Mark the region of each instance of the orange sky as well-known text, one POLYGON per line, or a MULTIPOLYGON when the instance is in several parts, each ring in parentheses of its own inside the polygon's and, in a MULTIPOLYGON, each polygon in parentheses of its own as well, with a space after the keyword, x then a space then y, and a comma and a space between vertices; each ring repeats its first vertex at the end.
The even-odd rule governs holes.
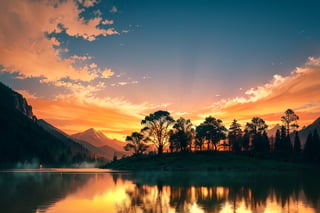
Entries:
POLYGON ((305 65, 297 68, 288 76, 284 76, 276 75, 267 83, 248 90, 245 96, 226 99, 222 99, 208 106, 199 106, 199 103, 195 104, 196 110, 192 112, 180 113, 170 109, 170 106, 155 106, 144 103, 139 105, 135 105, 120 99, 110 100, 103 100, 95 98, 89 98, 86 92, 89 88, 80 88, 77 96, 61 96, 53 100, 47 100, 40 98, 34 97, 25 91, 19 91, 26 96, 34 111, 38 118, 42 118, 64 131, 70 134, 81 131, 93 127, 104 132, 109 137, 124 140, 125 136, 141 128, 140 123, 144 116, 159 109, 168 109, 176 119, 181 116, 192 119, 193 123, 196 125, 203 121, 205 117, 211 115, 223 120, 224 124, 228 127, 230 123, 234 118, 240 121, 243 125, 254 116, 261 116, 271 127, 280 122, 280 118, 285 110, 289 108, 293 109, 300 117, 299 122, 300 126, 308 125, 320 116, 320 59, 309 58, 305 65))
MULTIPOLYGON (((129 1, 125 2, 131 7, 126 7, 123 2, 98 1, 94 0, 78 1, 69 0, 35 1, 9 0, 0 2, 0 81, 24 95, 33 107, 34 114, 40 119, 44 119, 58 128, 70 134, 85 130, 92 127, 102 131, 109 137, 122 140, 133 131, 139 131, 141 127, 140 122, 147 115, 157 110, 169 110, 176 120, 181 116, 192 120, 196 126, 210 115, 222 120, 227 128, 233 119, 237 119, 243 125, 254 116, 261 116, 271 127, 280 122, 280 118, 286 109, 291 108, 300 116, 299 126, 308 125, 320 116, 320 86, 319 29, 313 22, 318 19, 319 13, 310 13, 315 7, 313 2, 302 7, 297 4, 289 8, 285 3, 276 3, 285 13, 280 12, 272 3, 263 6, 253 1, 254 10, 241 3, 231 3, 238 6, 229 7, 222 2, 211 1, 207 6, 194 1, 183 4, 176 2, 170 2, 175 10, 169 10, 165 13, 158 11, 162 7, 129 1), (228 13, 222 12, 214 13, 210 10, 224 11, 227 7, 228 13)), ((166 1, 159 1, 159 6, 167 7, 166 1)))

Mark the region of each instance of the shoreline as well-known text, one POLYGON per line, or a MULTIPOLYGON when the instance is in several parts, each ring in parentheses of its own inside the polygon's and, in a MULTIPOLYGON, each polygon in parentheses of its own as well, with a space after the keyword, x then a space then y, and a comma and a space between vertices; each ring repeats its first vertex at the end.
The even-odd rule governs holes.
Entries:
POLYGON ((320 172, 320 165, 301 162, 291 162, 269 158, 267 159, 263 159, 246 155, 239 155, 228 152, 205 152, 185 153, 166 153, 160 156, 152 155, 131 156, 111 162, 99 168, 132 171, 181 171, 190 172, 195 171, 238 172, 286 172, 297 171, 301 172, 308 171, 320 172))

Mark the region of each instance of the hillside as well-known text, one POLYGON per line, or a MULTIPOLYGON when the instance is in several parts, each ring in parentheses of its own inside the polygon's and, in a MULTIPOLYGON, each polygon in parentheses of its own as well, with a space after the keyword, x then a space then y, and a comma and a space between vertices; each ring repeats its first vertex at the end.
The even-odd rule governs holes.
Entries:
MULTIPOLYGON (((303 145, 305 144, 307 137, 310 131, 312 134, 315 128, 318 132, 319 135, 320 133, 320 117, 318 118, 311 124, 299 131, 299 135, 302 146, 303 145)), ((293 143, 294 139, 294 133, 291 133, 290 138, 291 136, 291 140, 293 143)))
POLYGON ((40 163, 45 165, 65 165, 91 159, 91 153, 80 145, 70 141, 63 141, 47 132, 40 126, 37 123, 36 117, 33 115, 32 108, 27 102, 25 98, 20 94, 12 90, 0 82, 0 139, 0 167, 11 167, 17 165, 21 165, 33 163, 39 165, 40 163))
POLYGON ((60 140, 74 145, 74 146, 78 147, 80 146, 85 148, 91 152, 98 158, 102 158, 108 161, 112 160, 114 154, 110 155, 107 153, 106 153, 101 149, 92 145, 89 143, 85 141, 80 140, 71 138, 69 135, 55 127, 50 124, 44 120, 41 119, 37 121, 38 126, 39 125, 45 130, 56 137, 60 140))
POLYGON ((108 155, 106 156, 110 156, 112 157, 107 159, 113 159, 114 154, 116 153, 119 157, 123 155, 127 155, 130 153, 125 152, 123 148, 123 146, 126 144, 115 139, 111 139, 106 136, 100 131, 93 129, 95 128, 91 128, 82 132, 71 135, 72 138, 78 141, 84 141, 98 148, 108 155))

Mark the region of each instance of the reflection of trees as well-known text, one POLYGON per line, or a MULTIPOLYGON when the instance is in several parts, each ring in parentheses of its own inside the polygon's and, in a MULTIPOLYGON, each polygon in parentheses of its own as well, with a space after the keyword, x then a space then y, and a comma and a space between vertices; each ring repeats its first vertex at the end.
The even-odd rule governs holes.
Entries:
POLYGON ((219 212, 221 209, 223 203, 225 203, 227 193, 221 193, 220 191, 221 189, 225 191, 226 189, 227 188, 219 187, 196 187, 195 193, 196 192, 195 196, 197 200, 198 205, 208 212, 219 212))
POLYGON ((191 207, 194 203, 205 212, 220 212, 225 203, 229 203, 235 213, 240 205, 244 204, 246 208, 252 212, 264 212, 268 202, 271 201, 275 202, 286 212, 291 212, 298 202, 309 203, 314 209, 319 210, 320 196, 320 183, 316 181, 316 175, 314 179, 307 178, 303 175, 292 174, 284 175, 244 175, 244 177, 238 176, 236 182, 233 178, 216 178, 211 183, 201 175, 198 176, 191 173, 193 178, 186 173, 183 177, 175 175, 162 174, 158 176, 154 174, 140 175, 136 174, 119 177, 131 180, 137 185, 134 189, 128 189, 127 193, 130 206, 126 211, 124 205, 120 208, 118 212, 167 212, 171 209, 177 212, 191 212, 191 207), (204 178, 199 181, 199 177, 204 178))
POLYGON ((171 187, 170 188, 170 206, 174 208, 175 208, 176 212, 186 212, 186 204, 191 203, 192 194, 191 191, 191 187, 183 187, 173 186, 171 187))
POLYGON ((124 201, 119 205, 117 205, 117 212, 120 213, 138 212, 143 211, 141 212, 156 213, 163 213, 168 212, 168 203, 169 199, 167 199, 166 191, 163 188, 163 186, 161 182, 159 182, 156 187, 151 187, 144 185, 136 184, 134 188, 135 189, 127 189, 126 192, 128 196, 129 200, 129 204, 125 201, 124 201))

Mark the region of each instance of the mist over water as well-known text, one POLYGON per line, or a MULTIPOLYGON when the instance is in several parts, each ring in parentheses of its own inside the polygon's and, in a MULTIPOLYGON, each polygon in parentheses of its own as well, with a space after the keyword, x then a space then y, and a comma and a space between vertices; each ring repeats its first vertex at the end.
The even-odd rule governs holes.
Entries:
POLYGON ((5 172, 0 172, 0 212, 18 213, 23 212, 27 213, 44 212, 48 213, 75 212, 92 212, 96 213, 105 212, 216 212, 292 212, 313 213, 320 212, 319 174, 309 174, 279 173, 275 174, 200 172, 159 172, 137 173, 120 173, 108 170, 90 169, 29 169, 27 170, 13 170, 5 172))

